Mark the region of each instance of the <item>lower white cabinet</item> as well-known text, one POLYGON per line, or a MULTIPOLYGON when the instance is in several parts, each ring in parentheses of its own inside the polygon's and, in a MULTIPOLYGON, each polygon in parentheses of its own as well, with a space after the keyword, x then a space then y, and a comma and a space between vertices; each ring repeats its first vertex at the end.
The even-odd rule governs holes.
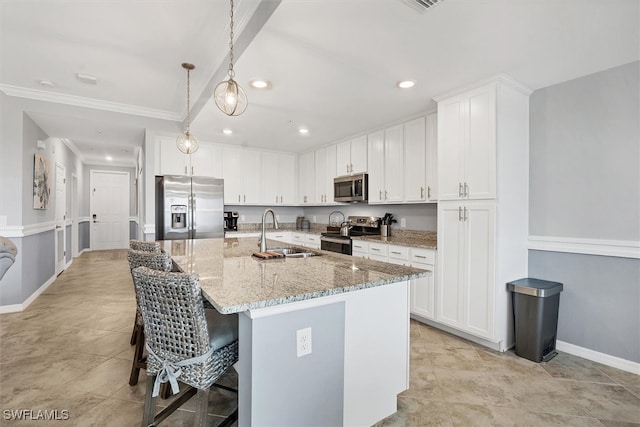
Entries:
POLYGON ((274 240, 284 243, 292 243, 292 232, 288 231, 270 231, 272 232, 267 232, 266 235, 267 239, 274 240))
POLYGON ((489 340, 494 340, 494 326, 495 278, 494 272, 495 226, 495 202, 441 202, 438 206, 438 268, 436 321, 489 340))
POLYGON ((320 239, 321 235, 319 234, 306 233, 296 232, 291 232, 291 243, 300 246, 307 247, 313 249, 320 249, 320 239))
POLYGON ((435 266, 436 250, 417 248, 411 248, 410 255, 410 266, 422 269, 430 270, 432 273, 425 277, 412 280, 410 284, 410 312, 423 318, 431 320, 435 319, 435 266))
POLYGON ((352 239, 352 256, 356 257, 367 258, 368 256, 368 244, 367 242, 355 239, 352 239))

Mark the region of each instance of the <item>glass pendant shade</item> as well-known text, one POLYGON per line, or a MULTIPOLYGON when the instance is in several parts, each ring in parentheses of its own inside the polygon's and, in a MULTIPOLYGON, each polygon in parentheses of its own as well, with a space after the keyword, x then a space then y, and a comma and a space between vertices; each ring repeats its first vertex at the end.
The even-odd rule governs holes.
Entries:
POLYGON ((199 147, 199 142, 197 138, 188 131, 185 132, 185 133, 178 136, 176 143, 178 148, 182 153, 187 154, 191 154, 197 151, 199 147))
POLYGON ((236 116, 241 114, 246 110, 248 102, 246 95, 242 88, 237 83, 231 76, 229 79, 221 82, 217 85, 214 91, 214 100, 219 109, 229 116, 236 116))

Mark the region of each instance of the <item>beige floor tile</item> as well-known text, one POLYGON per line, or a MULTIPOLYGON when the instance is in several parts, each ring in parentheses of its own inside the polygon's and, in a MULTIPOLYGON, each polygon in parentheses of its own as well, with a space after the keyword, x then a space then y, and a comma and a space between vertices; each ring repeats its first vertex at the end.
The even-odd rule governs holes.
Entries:
POLYGON ((605 383, 617 383, 599 368, 603 365, 575 356, 561 352, 548 362, 540 364, 552 377, 572 380, 605 383))
POLYGON ((143 404, 139 402, 128 401, 105 397, 100 403, 90 410, 76 417, 70 418, 70 425, 79 427, 90 426, 113 427, 139 427, 142 419, 143 404))
POLYGON ((91 342, 81 347, 78 351, 82 353, 93 354, 112 357, 126 351, 131 352, 133 347, 130 344, 130 338, 131 334, 113 331, 107 333, 91 342))
POLYGON ((596 418, 605 420, 638 423, 640 423, 640 399, 624 387, 619 385, 580 382, 576 381, 564 381, 563 385, 571 394, 575 396, 584 407, 586 412, 590 415, 596 418))
POLYGON ((104 362, 95 366, 83 374, 78 376, 64 385, 65 387, 72 390, 77 390, 104 396, 111 396, 122 387, 123 384, 128 384, 131 366, 130 362, 121 359, 111 358, 104 362))
POLYGON ((417 399, 406 396, 400 396, 398 399, 398 411, 394 414, 375 424, 374 427, 417 427, 440 426, 444 427, 453 425, 445 403, 421 399, 417 399))

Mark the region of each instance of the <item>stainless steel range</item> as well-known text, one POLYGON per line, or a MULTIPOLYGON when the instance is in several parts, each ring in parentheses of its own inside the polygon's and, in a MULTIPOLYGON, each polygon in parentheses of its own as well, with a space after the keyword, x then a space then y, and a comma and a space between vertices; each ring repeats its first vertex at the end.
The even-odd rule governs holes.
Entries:
POLYGON ((380 224, 381 220, 379 217, 357 216, 349 216, 347 220, 349 231, 347 236, 342 235, 339 231, 322 233, 321 240, 321 249, 344 254, 352 255, 352 240, 350 236, 381 235, 380 224))

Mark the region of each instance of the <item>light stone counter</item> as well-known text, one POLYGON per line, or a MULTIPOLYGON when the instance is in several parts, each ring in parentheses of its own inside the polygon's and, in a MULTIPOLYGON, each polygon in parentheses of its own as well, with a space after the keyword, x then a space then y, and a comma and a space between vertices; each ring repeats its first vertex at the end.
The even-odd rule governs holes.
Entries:
POLYGON ((351 238, 354 240, 358 240, 376 242, 385 243, 393 245, 404 246, 428 249, 437 249, 437 240, 433 238, 416 237, 404 235, 398 236, 393 235, 388 237, 376 236, 355 236, 351 238))
MULTIPOLYGON (((261 260, 250 255, 258 250, 255 238, 227 238, 221 239, 177 240, 161 242, 163 249, 184 272, 199 274, 202 292, 218 311, 227 314, 268 307, 380 286, 425 276, 429 271, 317 250, 311 251, 322 255, 303 258, 288 258, 261 260)), ((295 246, 268 240, 268 248, 295 246)))

